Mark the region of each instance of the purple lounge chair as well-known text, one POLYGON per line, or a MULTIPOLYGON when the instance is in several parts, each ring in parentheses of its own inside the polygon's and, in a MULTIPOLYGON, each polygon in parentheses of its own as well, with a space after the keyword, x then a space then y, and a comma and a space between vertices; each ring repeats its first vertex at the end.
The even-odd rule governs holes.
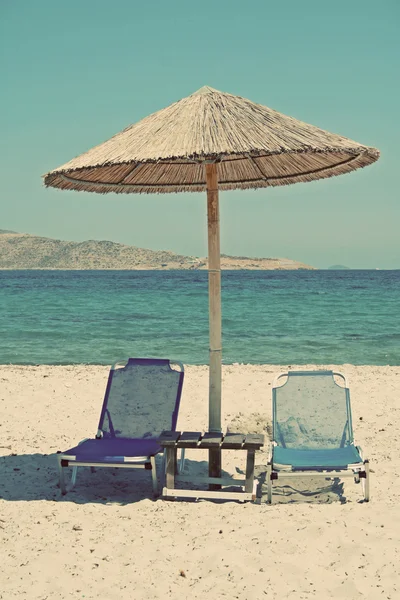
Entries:
POLYGON ((58 455, 61 491, 63 495, 75 485, 78 467, 93 467, 142 468, 151 470, 154 496, 158 494, 158 485, 155 456, 163 451, 158 442, 158 437, 162 430, 175 430, 176 426, 184 376, 183 364, 165 359, 137 358, 130 358, 126 361, 119 361, 111 366, 97 432, 95 439, 86 439, 76 446, 58 455), (68 467, 73 467, 71 482, 67 487, 64 476, 64 470, 68 467))

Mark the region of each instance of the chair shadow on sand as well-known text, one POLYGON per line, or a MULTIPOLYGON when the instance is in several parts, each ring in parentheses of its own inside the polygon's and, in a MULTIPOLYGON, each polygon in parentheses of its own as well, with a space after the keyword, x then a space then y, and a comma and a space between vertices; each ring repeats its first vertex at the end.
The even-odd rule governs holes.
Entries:
MULTIPOLYGON (((11 455, 0 457, 0 499, 8 501, 33 501, 46 500, 56 502, 71 502, 76 504, 95 503, 105 504, 112 503, 124 505, 147 500, 153 501, 151 479, 145 470, 130 471, 110 468, 106 469, 98 468, 93 474, 89 468, 79 468, 76 487, 64 496, 61 495, 58 480, 57 454, 37 454, 11 455)), ((291 485, 275 487, 276 503, 328 503, 335 502, 346 503, 343 482, 336 477, 325 480, 321 486, 321 479, 307 479, 307 483, 299 475, 299 480, 293 480, 291 485)), ((185 473, 195 476, 207 473, 208 465, 207 461, 196 461, 185 459, 185 473)), ((256 477, 260 482, 261 503, 266 502, 265 466, 259 465, 256 469, 256 477)), ((161 472, 162 458, 160 454, 157 458, 157 471, 161 472)), ((236 469, 238 473, 243 474, 242 469, 236 469)), ((228 472, 222 474, 228 476, 228 472)))
MULTIPOLYGON (((324 504, 338 502, 344 505, 347 501, 344 491, 344 482, 338 477, 333 475, 323 480, 319 477, 312 478, 308 477, 302 477, 299 473, 299 477, 293 478, 290 484, 282 484, 274 486, 274 504, 285 504, 294 503, 298 504, 305 503, 324 504)), ((262 502, 267 502, 266 466, 258 466, 256 469, 256 475, 259 481, 260 494, 262 502)))
MULTIPOLYGON (((60 491, 57 458, 57 454, 37 454, 12 455, 0 457, 0 499, 8 501, 28 501, 45 500, 57 502, 71 502, 79 504, 92 503, 116 503, 124 505, 141 501, 146 499, 153 500, 151 478, 148 471, 106 468, 99 468, 92 473, 90 467, 78 468, 76 487, 63 496, 60 491)), ((158 472, 161 467, 161 455, 157 460, 158 472)))

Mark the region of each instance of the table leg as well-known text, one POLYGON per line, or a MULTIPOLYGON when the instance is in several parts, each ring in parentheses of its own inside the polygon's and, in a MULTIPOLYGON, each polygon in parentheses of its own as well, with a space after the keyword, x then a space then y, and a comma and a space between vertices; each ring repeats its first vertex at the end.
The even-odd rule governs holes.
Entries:
POLYGON ((246 469, 246 473, 245 492, 249 493, 253 493, 254 478, 255 458, 255 449, 248 449, 247 454, 246 469))
POLYGON ((166 447, 166 489, 175 489, 175 483, 176 461, 176 448, 172 447, 166 447))
MULTIPOLYGON (((209 477, 221 477, 221 448, 209 448, 209 477)), ((209 484, 209 490, 220 490, 222 485, 216 484, 209 484)))

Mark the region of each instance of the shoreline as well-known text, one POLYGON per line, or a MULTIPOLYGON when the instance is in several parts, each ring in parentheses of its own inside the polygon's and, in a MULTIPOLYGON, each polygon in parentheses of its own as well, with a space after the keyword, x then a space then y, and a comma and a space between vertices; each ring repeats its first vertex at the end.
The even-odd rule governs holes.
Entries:
MULTIPOLYGON (((146 266, 142 267, 120 269, 116 268, 95 268, 89 267, 85 268, 79 267, 81 268, 30 268, 0 267, 0 271, 33 271, 31 272, 44 271, 71 272, 82 272, 93 271, 106 272, 133 271, 137 272, 144 271, 160 271, 164 272, 171 271, 183 271, 208 272, 208 267, 166 267, 156 266, 157 267, 146 266)), ((273 267, 269 268, 249 267, 228 267, 221 264, 221 270, 224 271, 277 271, 311 271, 332 270, 330 269, 320 269, 316 267, 273 267)), ((376 270, 374 269, 348 269, 351 270, 376 270)))
MULTIPOLYGON (((0 271, 31 271, 35 272, 39 271, 76 272, 99 271, 113 272, 126 271, 185 271, 208 272, 207 267, 173 267, 159 267, 143 266, 145 267, 127 268, 95 268, 91 267, 83 268, 63 268, 41 267, 33 268, 11 267, 0 267, 0 271)), ((390 272, 395 271, 400 271, 400 268, 357 268, 335 269, 328 267, 321 268, 312 266, 302 267, 280 267, 270 268, 244 267, 228 267, 221 264, 221 271, 312 271, 331 271, 329 272, 369 271, 373 272, 378 271, 390 272)), ((263 260, 261 259, 253 259, 256 260, 263 260)))
MULTIPOLYGON (((233 367, 248 368, 269 367, 274 369, 291 370, 307 370, 311 367, 315 370, 330 370, 344 367, 359 368, 400 368, 400 364, 381 364, 373 363, 369 364, 365 363, 360 364, 350 363, 310 363, 285 365, 281 363, 240 363, 237 362, 233 363, 222 363, 222 370, 233 367)), ((66 367, 110 368, 113 363, 126 361, 129 357, 122 357, 113 362, 95 363, 14 363, 10 362, 4 363, 0 363, 0 369, 4 367, 27 368, 38 368, 42 367, 61 368, 66 367)), ((188 363, 181 360, 177 357, 167 357, 172 361, 182 362, 186 368, 210 368, 207 363, 198 364, 196 363, 188 363)), ((165 358, 165 356, 154 356, 153 358, 165 358)))

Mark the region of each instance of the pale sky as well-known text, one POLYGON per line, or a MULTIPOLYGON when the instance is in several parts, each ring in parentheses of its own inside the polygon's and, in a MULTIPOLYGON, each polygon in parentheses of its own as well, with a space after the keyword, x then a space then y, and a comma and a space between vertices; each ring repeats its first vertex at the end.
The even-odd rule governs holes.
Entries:
POLYGON ((130 0, 71 0, 67 3, 54 0, 0 0, 0 56, 1 82, 0 105, 0 228, 67 240, 105 239, 152 249, 165 249, 188 255, 206 256, 206 194, 106 196, 44 189, 41 175, 105 140, 132 123, 207 85, 229 93, 237 94, 317 126, 380 149, 382 158, 375 164, 351 174, 318 182, 252 191, 221 193, 221 251, 225 254, 291 258, 322 268, 339 263, 355 268, 400 268, 399 137, 398 113, 400 102, 400 2, 396 0, 338 0, 334 3, 291 0, 284 2, 224 0, 138 2, 130 0))

